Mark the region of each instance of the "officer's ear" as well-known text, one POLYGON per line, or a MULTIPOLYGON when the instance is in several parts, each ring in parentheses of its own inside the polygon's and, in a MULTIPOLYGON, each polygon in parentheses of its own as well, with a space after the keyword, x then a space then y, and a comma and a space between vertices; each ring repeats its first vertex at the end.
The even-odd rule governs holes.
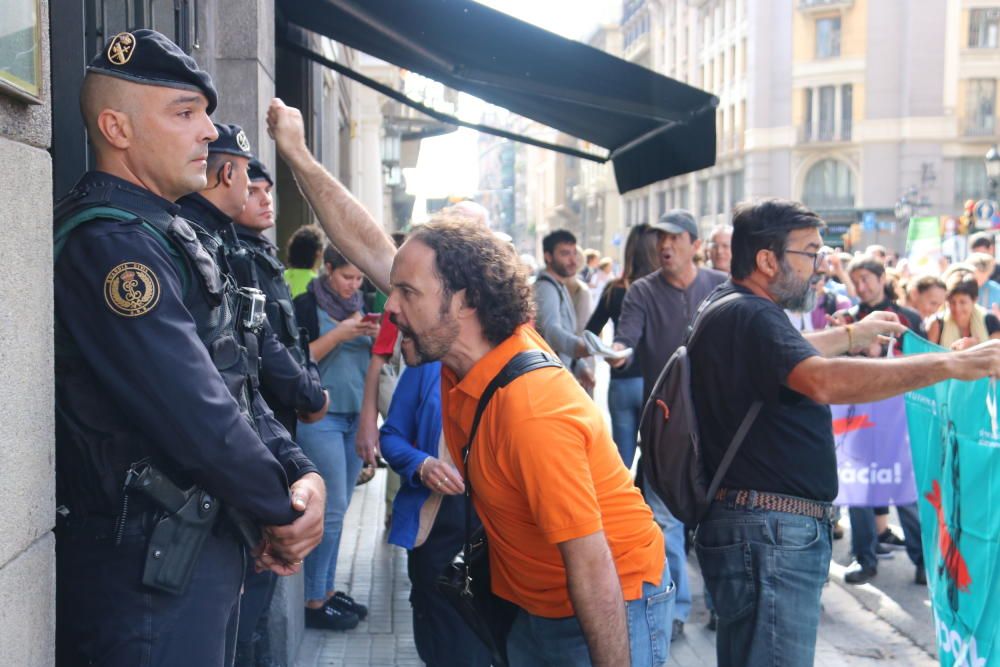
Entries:
POLYGON ((134 135, 131 120, 127 113, 109 108, 105 108, 98 114, 95 125, 105 141, 112 147, 122 150, 129 148, 131 144, 131 140, 134 135))
POLYGON ((231 161, 227 161, 221 168, 219 173, 220 182, 226 186, 230 186, 232 183, 234 172, 234 163, 231 161))

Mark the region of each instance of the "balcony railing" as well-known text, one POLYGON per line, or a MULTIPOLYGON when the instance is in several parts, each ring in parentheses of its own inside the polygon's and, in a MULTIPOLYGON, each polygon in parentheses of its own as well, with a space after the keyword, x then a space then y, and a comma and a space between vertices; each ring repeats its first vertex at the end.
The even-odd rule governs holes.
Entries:
POLYGON ((996 118, 991 116, 963 119, 961 125, 961 135, 968 137, 991 137, 997 135, 997 129, 996 118))
POLYGON ((838 128, 825 125, 809 124, 798 125, 797 140, 799 144, 816 143, 845 142, 851 141, 852 137, 852 128, 851 124, 844 124, 838 128))

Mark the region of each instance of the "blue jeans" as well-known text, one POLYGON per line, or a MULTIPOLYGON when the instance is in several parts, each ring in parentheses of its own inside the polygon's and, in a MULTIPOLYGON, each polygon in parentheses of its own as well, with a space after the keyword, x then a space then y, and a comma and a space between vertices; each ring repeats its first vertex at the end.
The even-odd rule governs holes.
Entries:
POLYGON ((700 564, 718 616, 717 647, 718 667, 762 667, 774 665, 808 666, 813 664, 820 611, 820 595, 828 574, 832 548, 832 524, 827 521, 782 512, 736 508, 717 501, 697 528, 695 545, 700 564))
MULTIPOLYGON (((585 667, 592 664, 585 637, 576 617, 552 619, 532 615, 522 609, 518 613, 507 640, 508 660, 511 667, 585 667)), ((674 596, 674 590, 665 567, 660 586, 643 583, 643 598, 626 602, 631 662, 632 667, 658 667, 668 662, 671 631, 670 622, 674 596)))
MULTIPOLYGON (((849 512, 851 527, 852 550, 859 564, 866 568, 877 568, 876 546, 878 538, 873 509, 869 507, 850 507, 849 512)), ((919 567, 923 567, 922 543, 917 505, 913 503, 896 507, 904 534, 907 553, 912 562, 919 567)))
POLYGON ((664 503, 648 484, 644 484, 642 491, 647 503, 653 511, 654 519, 663 531, 667 561, 671 578, 676 589, 676 594, 672 618, 683 623, 687 621, 691 606, 691 594, 688 578, 685 548, 685 527, 682 522, 675 518, 664 503))
POLYGON ((297 430, 297 441, 303 451, 317 467, 326 485, 327 497, 322 542, 305 558, 304 571, 305 599, 310 601, 327 600, 327 593, 334 590, 335 573, 344 517, 348 507, 362 463, 355 450, 355 437, 358 424, 357 413, 328 413, 323 419, 312 424, 299 423, 297 430))
POLYGON ((633 378, 612 378, 609 383, 608 394, 608 406, 612 427, 612 437, 617 446, 626 468, 631 468, 635 457, 639 421, 643 407, 643 380, 640 376, 633 378))

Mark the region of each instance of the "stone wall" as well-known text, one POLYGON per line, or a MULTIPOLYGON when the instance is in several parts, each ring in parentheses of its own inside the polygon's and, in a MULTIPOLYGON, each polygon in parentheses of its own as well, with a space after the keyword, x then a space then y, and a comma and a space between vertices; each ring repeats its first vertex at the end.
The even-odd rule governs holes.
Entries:
POLYGON ((26 104, 0 92, 0 162, 5 168, 0 184, 0 227, 3 231, 0 249, 0 360, 4 380, 0 385, 0 421, 4 426, 4 440, 0 454, 0 664, 44 667, 54 663, 55 598, 54 521, 54 416, 51 222, 52 216, 52 172, 50 155, 51 121, 47 2, 42 0, 42 104, 26 104))

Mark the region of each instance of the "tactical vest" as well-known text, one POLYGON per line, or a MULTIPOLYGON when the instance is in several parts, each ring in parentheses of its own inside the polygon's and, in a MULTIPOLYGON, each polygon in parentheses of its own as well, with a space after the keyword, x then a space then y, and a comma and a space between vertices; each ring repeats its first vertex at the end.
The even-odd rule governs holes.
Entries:
POLYGON ((256 288, 262 291, 267 299, 266 312, 269 323, 281 343, 289 350, 293 357, 300 365, 304 365, 308 360, 303 346, 290 291, 284 279, 284 266, 279 259, 252 243, 241 239, 234 232, 222 235, 227 248, 227 258, 239 285, 256 288))
MULTIPOLYGON (((75 228, 95 220, 115 219, 122 224, 137 224, 169 253, 182 277, 183 302, 195 321, 197 333, 245 418, 256 428, 252 414, 253 388, 257 381, 257 337, 240 327, 240 296, 234 282, 223 274, 212 254, 214 236, 183 219, 169 215, 141 217, 116 205, 110 197, 110 189, 76 190, 60 202, 55 213, 54 262, 75 228)), ((72 446, 61 446, 58 467, 71 474, 60 475, 60 502, 68 504, 73 512, 105 514, 117 502, 126 470, 134 462, 154 455, 155 449, 148 435, 111 406, 92 396, 92 374, 65 328, 56 321, 57 439, 72 446), (99 491, 86 482, 99 479, 99 491)), ((157 461, 169 473, 173 472, 167 462, 157 461)), ((174 482, 186 486, 187 480, 175 477, 174 482)))

